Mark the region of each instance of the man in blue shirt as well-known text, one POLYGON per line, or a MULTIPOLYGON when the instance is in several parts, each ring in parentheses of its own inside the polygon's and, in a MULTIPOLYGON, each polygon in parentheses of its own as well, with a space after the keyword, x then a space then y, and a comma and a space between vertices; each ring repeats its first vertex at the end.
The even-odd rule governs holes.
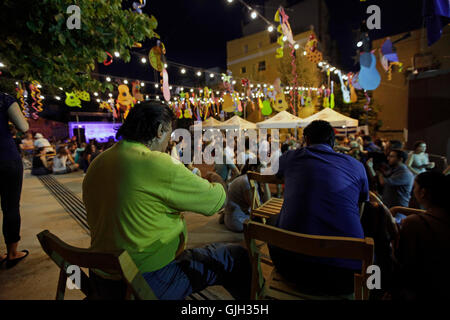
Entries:
MULTIPOLYGON (((288 151, 280 157, 278 177, 284 178, 285 186, 284 204, 276 222, 277 227, 295 232, 313 235, 336 236, 359 238, 364 238, 363 230, 360 221, 359 204, 368 200, 369 193, 367 177, 364 166, 358 161, 350 156, 338 153, 333 150, 335 138, 334 130, 328 122, 319 120, 311 123, 304 131, 304 136, 307 147, 295 150, 288 151)), ((355 270, 361 269, 361 263, 354 260, 312 257, 290 253, 275 247, 270 247, 270 253, 273 261, 279 273, 292 282, 298 283, 303 292, 313 294, 348 294, 353 292, 353 278, 355 270)))

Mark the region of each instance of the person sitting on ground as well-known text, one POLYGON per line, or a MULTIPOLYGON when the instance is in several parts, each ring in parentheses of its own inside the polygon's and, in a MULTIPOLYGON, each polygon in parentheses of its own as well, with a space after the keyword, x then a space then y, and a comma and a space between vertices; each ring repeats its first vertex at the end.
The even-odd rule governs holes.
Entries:
POLYGON ((46 153, 50 153, 54 152, 54 150, 49 141, 40 133, 36 133, 35 135, 35 139, 34 144, 35 148, 39 148, 44 147, 46 151, 46 153))
MULTIPOLYGON (((373 176, 377 176, 380 184, 383 188, 382 199, 386 206, 389 208, 396 206, 408 207, 411 196, 411 192, 413 187, 414 179, 413 175, 404 163, 407 157, 405 152, 401 150, 391 150, 391 151, 388 157, 389 165, 392 171, 383 173, 378 170, 377 174, 373 168, 373 160, 371 159, 367 160, 368 172, 373 176)), ((405 217, 399 213, 396 218, 398 222, 405 217)))
POLYGON ((53 159, 53 173, 56 174, 64 174, 72 172, 78 170, 79 166, 78 163, 77 165, 71 155, 65 147, 59 147, 57 154, 53 159))
POLYGON ((88 145, 84 142, 82 143, 81 143, 80 147, 77 148, 75 152, 75 156, 74 157, 75 163, 79 164, 80 168, 81 168, 83 156, 83 154, 87 146, 88 145))
MULTIPOLYGON (((226 192, 221 184, 213 183, 199 177, 191 172, 181 163, 173 160, 165 151, 172 132, 172 123, 175 117, 170 108, 163 104, 144 102, 132 108, 125 121, 116 134, 122 140, 98 156, 91 165, 83 181, 83 200, 87 213, 87 218, 91 233, 91 250, 98 252, 115 252, 126 249, 158 299, 181 300, 212 285, 222 285, 237 299, 248 299, 250 295, 251 269, 247 251, 241 245, 213 243, 200 248, 185 250, 187 230, 182 212, 188 211, 210 216, 219 211, 226 201, 226 192)), ((94 269, 91 275, 92 279, 114 278, 120 275, 94 269)))
POLYGON ((427 169, 433 169, 435 166, 435 162, 430 162, 427 152, 426 154, 426 149, 427 145, 426 145, 425 141, 417 141, 414 145, 414 150, 409 156, 406 162, 407 166, 416 177, 419 174, 427 171, 427 169))
POLYGON ((224 225, 230 230, 236 232, 243 232, 243 224, 245 220, 249 219, 252 202, 251 192, 251 188, 247 173, 249 171, 259 172, 259 164, 250 164, 248 160, 242 170, 241 175, 234 179, 228 186, 227 201, 224 212, 224 225))
POLYGON ((32 164, 31 174, 36 176, 47 175, 51 173, 52 173, 52 162, 48 161, 46 154, 47 154, 46 149, 43 147, 35 149, 35 153, 33 157, 32 164))
POLYGON ((450 276, 448 272, 448 264, 450 260, 450 203, 448 199, 450 192, 450 177, 437 172, 426 172, 418 175, 414 183, 414 194, 419 203, 426 209, 426 213, 411 214, 402 221, 399 234, 397 247, 394 252, 397 264, 394 275, 394 283, 391 290, 392 299, 403 299, 424 300, 449 298, 450 276))
MULTIPOLYGON (((285 183, 284 196, 284 201, 281 212, 276 219, 268 222, 279 228, 300 233, 313 235, 364 238, 363 230, 360 221, 360 204, 369 200, 369 193, 367 177, 363 165, 352 157, 334 151, 335 133, 330 123, 322 120, 315 120, 304 129, 304 136, 307 147, 288 151, 280 157, 278 177, 283 178, 285 183)), ((286 251, 274 246, 269 246, 270 255, 277 270, 283 277, 299 286, 299 290, 305 293, 320 295, 332 295, 351 294, 354 290, 354 273, 361 269, 361 263, 353 260, 329 258, 320 258, 302 255, 286 251)))

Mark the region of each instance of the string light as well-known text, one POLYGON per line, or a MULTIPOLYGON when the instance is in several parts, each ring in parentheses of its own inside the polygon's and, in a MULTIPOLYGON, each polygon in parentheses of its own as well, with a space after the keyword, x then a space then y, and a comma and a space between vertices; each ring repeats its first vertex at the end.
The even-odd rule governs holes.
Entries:
POLYGON ((98 93, 96 92, 94 92, 94 96, 98 96, 98 93))
POLYGON ((294 46, 294 49, 297 50, 298 50, 300 46, 299 45, 297 42, 294 46))
POLYGON ((100 103, 100 99, 96 99, 97 103, 100 103))
POLYGON ((157 84, 154 85, 155 88, 159 88, 159 85, 157 84))
POLYGON ((269 31, 267 32, 273 32, 274 28, 272 25, 270 25, 267 30, 269 31))
POLYGON ((214 74, 212 72, 210 75, 210 78, 214 78, 214 74))
POLYGON ((180 72, 183 74, 187 73, 186 72, 186 69, 184 68, 182 68, 180 72))
POLYGON ((124 82, 124 84, 128 84, 128 80, 125 79, 124 82))
POLYGON ((146 59, 144 56, 141 60, 141 62, 145 64, 147 60, 146 59))
POLYGON ((112 94, 112 93, 109 93, 108 95, 111 99, 113 95, 112 94))
POLYGON ((59 87, 59 90, 63 91, 63 88, 61 87, 59 87))
POLYGON ((165 68, 166 68, 167 70, 168 66, 165 62, 164 67, 165 68))
POLYGON ((252 19, 256 19, 258 15, 259 14, 255 11, 252 11, 250 16, 251 16, 252 19))
POLYGON ((115 57, 118 57, 116 58, 120 57, 120 53, 116 51, 114 53, 115 57))
POLYGON ((142 81, 140 84, 141 87, 144 87, 145 85, 144 81, 143 83, 142 81))
POLYGON ((197 73, 198 78, 199 77, 203 74, 199 71, 197 73))
POLYGON ((110 82, 111 80, 110 76, 109 78, 108 76, 106 79, 107 82, 110 82))

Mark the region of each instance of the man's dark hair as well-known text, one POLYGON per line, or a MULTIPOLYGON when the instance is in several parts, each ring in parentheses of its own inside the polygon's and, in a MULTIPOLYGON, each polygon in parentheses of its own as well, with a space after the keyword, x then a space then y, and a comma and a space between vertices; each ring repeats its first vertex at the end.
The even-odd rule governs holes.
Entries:
POLYGON ((372 137, 368 135, 366 135, 362 137, 363 141, 371 142, 372 141, 372 137))
POLYGON ((128 140, 144 143, 147 143, 152 140, 157 136, 157 131, 160 124, 162 124, 165 129, 171 124, 175 117, 171 109, 165 105, 157 103, 143 103, 137 105, 133 108, 132 108, 123 124, 117 132, 116 137, 117 139, 122 138, 128 140))
POLYGON ((441 208, 447 209, 448 213, 450 208, 450 203, 448 200, 448 196, 450 193, 450 176, 446 176, 439 172, 432 172, 426 172, 419 174, 416 178, 416 182, 420 187, 425 189, 428 195, 429 200, 431 204, 441 208))
POLYGON ((389 152, 393 152, 396 153, 397 158, 401 160, 402 160, 403 163, 406 162, 406 161, 408 157, 407 153, 405 151, 398 149, 393 149, 389 152))
POLYGON ((395 149, 402 149, 403 147, 403 143, 401 141, 397 140, 390 140, 390 148, 395 149))
POLYGON ((328 121, 321 120, 315 120, 308 125, 304 130, 303 134, 308 140, 310 144, 327 144, 334 148, 335 138, 335 133, 333 128, 328 121))

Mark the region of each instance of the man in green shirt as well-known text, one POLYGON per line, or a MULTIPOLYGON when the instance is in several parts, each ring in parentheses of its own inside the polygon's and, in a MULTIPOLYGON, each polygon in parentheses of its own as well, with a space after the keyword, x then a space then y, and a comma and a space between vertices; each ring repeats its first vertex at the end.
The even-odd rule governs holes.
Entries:
MULTIPOLYGON (((123 138, 120 142, 98 156, 91 164, 83 183, 83 200, 86 206, 88 222, 91 230, 91 249, 97 251, 112 252, 126 249, 159 299, 183 299, 191 293, 200 291, 210 285, 222 284, 237 298, 249 298, 250 270, 246 249, 238 245, 212 244, 202 248, 184 250, 187 237, 186 225, 181 212, 190 211, 210 216, 219 211, 224 205, 226 198, 226 192, 221 184, 211 183, 194 174, 180 162, 175 160, 165 153, 172 130, 173 113, 166 105, 144 103, 134 107, 117 133, 117 138, 123 138)), ((115 279, 116 275, 97 270, 96 274, 104 278, 115 279)))

